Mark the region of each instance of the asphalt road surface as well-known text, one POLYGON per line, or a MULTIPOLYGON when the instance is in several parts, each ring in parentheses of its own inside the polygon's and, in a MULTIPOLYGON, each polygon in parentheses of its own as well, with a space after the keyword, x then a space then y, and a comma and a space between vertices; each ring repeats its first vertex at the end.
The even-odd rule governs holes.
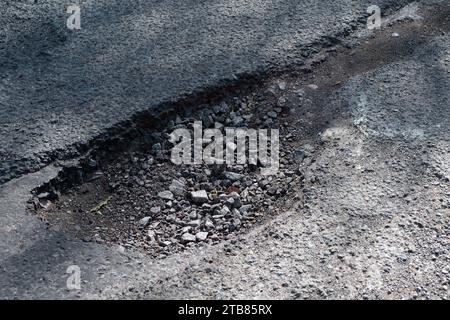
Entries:
MULTIPOLYGON (((25 1, 4 1, 0 18, 0 135, 2 139, 0 146, 0 184, 24 173, 32 172, 56 159, 76 154, 76 148, 140 111, 157 109, 164 102, 175 101, 184 96, 229 82, 244 75, 253 74, 301 63, 313 50, 312 44, 325 41, 352 30, 358 20, 364 24, 367 9, 374 1, 256 0, 196 1, 167 0, 163 1, 133 0, 79 1, 81 9, 81 30, 70 30, 66 28, 67 8, 73 1, 25 1)), ((381 0, 377 2, 384 14, 409 2, 405 0, 381 0)))
MULTIPOLYGON (((389 28, 374 38, 365 38, 364 18, 370 1, 159 1, 82 1, 82 30, 70 31, 65 28, 66 2, 44 1, 10 1, 1 15, 0 51, 1 173, 3 184, 0 188, 0 298, 278 298, 282 299, 335 298, 448 298, 449 264, 450 171, 448 163, 449 145, 449 45, 449 21, 427 16, 423 25, 416 21, 389 28), (140 111, 151 109, 197 90, 220 85, 241 75, 298 65, 322 46, 321 41, 336 35, 341 40, 355 25, 363 34, 354 49, 344 49, 331 66, 346 66, 344 57, 354 56, 353 68, 342 69, 339 89, 324 86, 334 78, 324 69, 314 70, 319 92, 330 97, 322 107, 302 110, 306 113, 322 113, 333 119, 321 134, 308 141, 315 149, 312 162, 301 164, 306 180, 307 197, 301 207, 288 202, 285 212, 250 231, 230 250, 223 250, 228 244, 190 249, 162 260, 155 260, 132 250, 72 239, 51 229, 25 211, 31 191, 54 177, 60 169, 51 165, 39 170, 56 156, 70 156, 70 145, 83 143, 140 111), (68 290, 66 270, 71 264, 81 267, 81 290, 68 290), (369 67, 361 69, 357 61, 365 61, 369 67)), ((382 1, 381 8, 393 10, 409 1, 382 1)), ((325 96, 312 94, 308 98, 312 106, 325 96)))

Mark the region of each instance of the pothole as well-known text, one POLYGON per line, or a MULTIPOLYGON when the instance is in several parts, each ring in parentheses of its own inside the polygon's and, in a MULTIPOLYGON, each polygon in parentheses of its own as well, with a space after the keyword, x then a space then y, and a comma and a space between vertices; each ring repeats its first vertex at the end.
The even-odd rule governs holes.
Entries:
POLYGON ((73 164, 67 164, 58 178, 36 190, 30 205, 40 218, 48 223, 49 227, 79 239, 139 249, 154 257, 162 258, 195 245, 213 245, 225 240, 233 240, 253 226, 287 209, 293 201, 302 200, 304 185, 312 186, 321 182, 309 174, 308 168, 314 165, 314 155, 327 142, 321 139, 321 134, 327 128, 349 116, 347 106, 336 106, 327 100, 351 77, 413 53, 416 46, 424 43, 432 33, 425 26, 435 28, 434 23, 425 21, 419 23, 415 22, 405 23, 379 32, 373 37, 355 48, 340 46, 326 48, 303 68, 303 72, 278 76, 263 80, 250 89, 229 91, 225 98, 210 99, 202 104, 192 102, 175 112, 156 118, 143 116, 132 124, 133 128, 125 135, 107 139, 73 164), (195 121, 201 121, 203 129, 214 128, 223 134, 227 128, 278 129, 280 134, 280 169, 275 175, 265 176, 261 174, 262 164, 222 165, 176 165, 171 160, 170 134, 177 129, 185 129, 191 132, 195 121), (400 39, 392 37, 393 30, 401 35, 400 39))
MULTIPOLYGON (((199 243, 214 244, 234 236, 280 211, 287 197, 299 198, 299 192, 302 187, 303 175, 298 166, 299 161, 310 157, 313 150, 311 144, 295 150, 293 143, 301 140, 303 135, 292 121, 293 109, 289 109, 295 98, 299 105, 305 91, 287 90, 285 81, 281 81, 244 96, 236 96, 196 109, 186 109, 164 119, 156 129, 139 129, 140 135, 129 142, 129 147, 123 152, 112 154, 107 150, 100 150, 87 156, 78 164, 65 170, 65 176, 38 191, 33 203, 39 217, 48 223, 51 228, 82 240, 121 245, 126 248, 138 248, 155 257, 163 257, 199 243), (192 133, 193 123, 202 123, 203 129, 214 128, 224 135, 227 128, 279 129, 281 138, 279 171, 272 175, 263 175, 261 171, 264 167, 261 163, 197 165, 184 164, 178 165, 171 161, 171 151, 174 144, 170 140, 170 134, 176 129, 184 129, 192 133), (288 97, 282 94, 289 92, 288 97)), ((223 149, 230 147, 223 141, 223 149)))

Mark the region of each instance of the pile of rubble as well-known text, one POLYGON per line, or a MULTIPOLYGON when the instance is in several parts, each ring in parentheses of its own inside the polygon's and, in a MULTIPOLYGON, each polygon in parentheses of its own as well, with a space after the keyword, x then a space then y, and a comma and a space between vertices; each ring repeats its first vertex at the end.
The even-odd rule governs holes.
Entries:
POLYGON ((258 112, 248 103, 238 100, 231 103, 223 102, 214 106, 207 106, 197 111, 175 116, 166 123, 165 129, 144 133, 140 148, 119 155, 112 161, 105 163, 97 159, 90 160, 97 169, 94 180, 73 188, 39 215, 51 225, 88 241, 93 241, 119 244, 125 248, 138 247, 158 258, 200 243, 213 244, 232 237, 238 232, 251 226, 281 209, 276 202, 293 190, 296 194, 304 176, 298 169, 299 161, 308 156, 308 150, 291 150, 288 141, 293 139, 297 129, 288 126, 287 122, 282 122, 283 110, 277 101, 270 106, 259 108, 258 112), (280 153, 280 168, 275 175, 266 176, 260 174, 261 165, 228 165, 176 165, 171 162, 170 151, 173 146, 169 133, 181 128, 192 130, 192 123, 201 120, 204 128, 215 128, 224 132, 226 127, 250 128, 254 127, 279 128, 283 147, 280 153), (287 139, 282 133, 288 130, 287 139), (71 219, 64 219, 68 214, 71 219))

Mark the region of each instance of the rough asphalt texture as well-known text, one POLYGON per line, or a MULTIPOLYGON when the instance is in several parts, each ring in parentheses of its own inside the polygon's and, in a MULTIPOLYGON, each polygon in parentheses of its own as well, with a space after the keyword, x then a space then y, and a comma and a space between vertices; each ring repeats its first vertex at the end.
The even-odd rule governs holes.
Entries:
MULTIPOLYGON (((450 167, 448 161, 450 153, 450 80, 450 36, 444 32, 423 45, 413 49, 407 57, 353 77, 336 91, 331 90, 326 112, 337 116, 318 138, 320 147, 314 157, 315 162, 302 165, 306 177, 311 177, 305 191, 306 198, 301 209, 293 204, 292 209, 252 231, 229 252, 220 247, 194 249, 161 261, 152 260, 133 252, 120 253, 116 248, 68 240, 63 235, 48 231, 45 226, 34 218, 25 214, 25 203, 29 198, 29 190, 48 180, 58 170, 52 167, 7 183, 0 188, 0 249, 1 255, 0 298, 137 298, 433 298, 448 298, 450 240, 450 167), (73 264, 81 265, 83 284, 80 293, 65 290, 66 268, 73 264)), ((47 67, 33 71, 50 78, 52 64, 41 64, 47 67)), ((18 89, 22 80, 15 79, 16 88, 8 82, 6 93, 18 89)), ((73 120, 84 134, 89 130, 79 127, 80 114, 64 120, 73 120)), ((23 146, 15 149, 11 152, 16 156, 29 147, 23 146)), ((68 92, 53 95, 56 102, 68 92)), ((25 90, 20 96, 30 102, 25 90)), ((59 79, 53 75, 52 81, 62 81, 66 75, 59 79)), ((123 108, 117 107, 116 112, 125 112, 123 108)), ((19 74, 20 67, 10 74, 19 74)), ((31 77, 27 70, 22 77, 31 77)), ((43 133, 49 128, 40 127, 43 133)), ((70 99, 82 99, 74 95, 70 99)), ((42 118, 42 126, 48 119, 42 118)), ((101 75, 91 72, 92 77, 101 75)), ((113 102, 115 93, 110 92, 113 102)))
POLYGON ((188 298, 213 298, 312 299, 449 299, 450 263, 450 247, 450 167, 448 161, 450 153, 450 38, 447 33, 418 48, 411 48, 413 54, 404 59, 351 78, 341 89, 331 93, 326 111, 337 116, 320 136, 322 147, 310 164, 302 164, 308 184, 304 190, 306 199, 303 208, 296 207, 253 232, 229 254, 208 255, 203 261, 190 265, 187 269, 156 286, 147 286, 148 293, 143 297, 188 298))
MULTIPOLYGON (((244 75, 301 63, 306 55, 311 54, 311 44, 326 41, 331 37, 350 31, 361 17, 367 16, 366 11, 372 1, 366 0, 353 1, 279 0, 274 1, 254 0, 203 1, 183 0, 148 1, 94 0, 80 1, 82 18, 82 30, 74 31, 66 29, 67 6, 75 1, 26 0, 14 1, 4 0, 0 17, 0 134, 2 141, 0 148, 0 184, 24 173, 32 172, 58 158, 76 153, 75 147, 88 141, 113 126, 141 111, 157 108, 163 102, 174 101, 193 92, 220 85, 244 75)), ((397 8, 411 1, 384 0, 376 2, 385 12, 393 7, 397 8)))

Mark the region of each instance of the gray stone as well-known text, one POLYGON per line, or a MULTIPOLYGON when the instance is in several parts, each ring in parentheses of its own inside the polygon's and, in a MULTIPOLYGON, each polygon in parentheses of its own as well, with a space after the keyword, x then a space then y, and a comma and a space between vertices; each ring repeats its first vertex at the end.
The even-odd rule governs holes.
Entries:
POLYGON ((245 176, 243 175, 238 173, 227 171, 228 172, 224 172, 224 174, 225 178, 226 178, 233 182, 236 181, 240 180, 245 176))
POLYGON ((148 240, 152 241, 151 242, 155 241, 156 235, 155 231, 153 230, 148 230, 147 235, 148 240))
POLYGON ((171 241, 165 240, 167 241, 163 241, 159 243, 161 247, 166 247, 171 245, 172 243, 171 241))
POLYGON ((149 224, 151 217, 145 217, 139 220, 139 227, 143 229, 144 228, 149 224))
POLYGON ((182 228, 182 233, 185 234, 183 233, 187 233, 193 228, 191 226, 186 226, 182 228))
POLYGON ((242 117, 238 116, 235 116, 237 117, 234 117, 232 121, 234 126, 238 126, 243 125, 241 124, 245 121, 244 120, 242 117))
POLYGON ((219 214, 224 216, 229 214, 231 213, 230 209, 226 206, 225 206, 220 210, 219 214))
POLYGON ((270 187, 267 191, 267 195, 268 194, 272 196, 276 195, 278 190, 277 187, 278 186, 274 186, 270 187))
POLYGON ((286 88, 286 82, 284 81, 280 81, 279 83, 278 81, 278 86, 280 90, 284 91, 286 88))
POLYGON ((50 195, 49 193, 45 192, 43 193, 42 193, 38 195, 37 194, 37 198, 42 200, 43 199, 47 199, 50 195))
POLYGON ((161 211, 161 207, 159 206, 155 206, 157 207, 152 207, 150 210, 151 213, 155 215, 159 214, 161 211))
POLYGON ((285 97, 281 97, 277 100, 277 104, 275 104, 279 107, 283 107, 285 106, 287 102, 285 97))
POLYGON ((186 226, 195 227, 197 227, 201 225, 201 220, 199 219, 195 220, 193 220, 186 223, 186 226))
POLYGON ((186 233, 181 236, 181 243, 183 243, 196 242, 196 236, 193 235, 189 233, 186 233))
POLYGON ((242 217, 242 216, 239 210, 234 208, 232 211, 233 216, 235 217, 233 218, 241 219, 242 217))
POLYGON ((212 191, 214 188, 212 184, 208 182, 204 182, 200 184, 200 188, 201 188, 208 192, 212 191))
POLYGON ((234 198, 231 197, 229 198, 225 201, 225 204, 231 208, 234 206, 234 202, 235 202, 234 198))
POLYGON ((205 228, 209 229, 213 229, 214 227, 214 223, 212 221, 208 220, 205 222, 205 228))
POLYGON ((193 211, 189 213, 189 216, 190 220, 194 220, 197 219, 198 215, 196 211, 193 211))
POLYGON ((262 181, 261 179, 258 183, 258 186, 263 189, 267 188, 266 187, 270 182, 269 180, 263 179, 262 181))
POLYGON ((278 116, 276 112, 275 111, 271 111, 267 113, 267 117, 268 116, 271 118, 276 119, 278 116))
POLYGON ((174 200, 174 196, 172 192, 170 191, 163 191, 158 193, 158 197, 159 197, 164 200, 174 200))
POLYGON ((161 151, 162 148, 161 143, 157 143, 152 146, 152 151, 155 152, 161 151))
POLYGON ((197 242, 198 241, 204 241, 206 240, 208 236, 208 232, 198 232, 196 235, 197 242))
POLYGON ((242 205, 241 199, 240 195, 236 192, 233 192, 229 194, 229 198, 230 196, 233 200, 232 208, 240 208, 242 205))
POLYGON ((209 199, 206 191, 205 190, 201 190, 199 191, 195 191, 191 192, 191 198, 194 203, 203 203, 208 202, 209 199))
POLYGON ((305 151, 301 149, 298 149, 293 151, 294 155, 294 156, 297 160, 301 162, 305 157, 306 156, 305 151))
POLYGON ((183 181, 174 179, 169 187, 169 189, 173 194, 177 196, 181 196, 184 194, 186 185, 183 181))
POLYGON ((241 223, 240 219, 236 218, 231 221, 231 225, 234 225, 232 226, 237 227, 241 225, 241 223))

